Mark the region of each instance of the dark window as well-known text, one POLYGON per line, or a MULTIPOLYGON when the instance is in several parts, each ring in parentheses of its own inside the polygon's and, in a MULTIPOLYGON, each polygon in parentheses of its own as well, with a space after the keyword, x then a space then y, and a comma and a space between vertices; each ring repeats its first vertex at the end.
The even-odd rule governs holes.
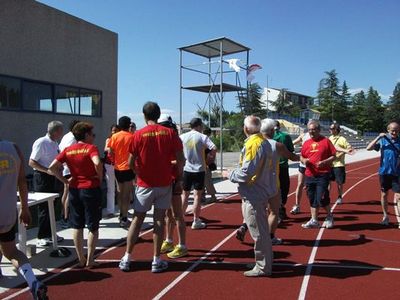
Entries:
POLYGON ((2 108, 13 109, 20 109, 21 103, 21 94, 20 90, 21 82, 19 79, 3 76, 0 76, 0 109, 2 108))
POLYGON ((36 82, 24 81, 23 84, 23 110, 44 111, 53 111, 52 94, 52 85, 48 84, 40 83, 36 82))
POLYGON ((88 90, 84 89, 81 89, 80 98, 80 114, 82 115, 95 116, 99 116, 101 115, 100 111, 101 107, 101 93, 97 91, 88 90))
POLYGON ((55 90, 56 112, 58 113, 79 114, 79 90, 76 88, 69 87, 56 85, 55 90))

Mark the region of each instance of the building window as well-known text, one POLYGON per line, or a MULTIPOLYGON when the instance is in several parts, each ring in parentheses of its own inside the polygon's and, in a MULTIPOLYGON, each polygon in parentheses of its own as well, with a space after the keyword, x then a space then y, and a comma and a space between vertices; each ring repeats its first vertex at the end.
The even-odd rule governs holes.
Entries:
POLYGON ((100 116, 100 112, 101 106, 100 108, 101 100, 101 93, 96 91, 81 89, 80 96, 80 114, 83 115, 96 116, 100 116))
POLYGON ((0 109, 7 109, 31 111, 47 112, 64 114, 81 115, 99 117, 101 116, 101 112, 102 92, 84 88, 72 87, 56 84, 23 79, 9 76, 0 75, 0 109))
POLYGON ((46 111, 51 112, 53 111, 52 90, 52 86, 49 84, 27 81, 23 81, 23 110, 40 111, 46 111))
POLYGON ((55 89, 56 114, 57 113, 79 114, 79 89, 75 88, 57 85, 56 84, 55 89))
POLYGON ((5 76, 0 76, 0 109, 20 109, 21 105, 21 80, 5 76))

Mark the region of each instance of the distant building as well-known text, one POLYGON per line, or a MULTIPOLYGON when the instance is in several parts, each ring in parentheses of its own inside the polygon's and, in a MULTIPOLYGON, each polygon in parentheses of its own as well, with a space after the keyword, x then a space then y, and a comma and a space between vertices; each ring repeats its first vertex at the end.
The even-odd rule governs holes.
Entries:
POLYGON ((294 92, 290 91, 286 89, 268 88, 264 88, 263 94, 261 98, 261 99, 265 104, 268 111, 276 111, 275 107, 271 104, 274 102, 278 99, 278 97, 281 92, 284 93, 284 97, 294 104, 298 104, 299 105, 301 109, 305 109, 312 105, 313 105, 313 97, 294 92))
POLYGON ((46 132, 48 121, 58 120, 64 123, 66 133, 70 120, 77 119, 92 122, 95 127, 97 145, 102 149, 111 124, 117 121, 117 77, 118 37, 115 33, 53 8, 32 0, 0 0, 0 7, 0 84, 0 138, 17 142, 26 158, 30 155, 32 143, 46 132))

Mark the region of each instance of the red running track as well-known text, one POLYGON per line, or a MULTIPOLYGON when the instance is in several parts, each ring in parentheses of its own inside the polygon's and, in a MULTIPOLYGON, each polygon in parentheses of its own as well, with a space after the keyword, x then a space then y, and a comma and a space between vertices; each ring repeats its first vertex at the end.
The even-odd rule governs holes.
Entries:
MULTIPOLYGON (((204 207, 201 213, 208 225, 206 230, 193 231, 188 226, 187 243, 190 249, 190 255, 177 260, 169 260, 169 268, 167 272, 156 274, 150 272, 152 253, 151 231, 143 232, 141 241, 136 245, 133 255, 135 261, 131 272, 123 273, 116 267, 125 249, 125 245, 114 247, 100 254, 98 259, 101 263, 100 267, 94 270, 86 270, 66 269, 58 271, 44 279, 48 286, 50 299, 242 299, 383 299, 400 299, 400 294, 397 287, 400 276, 400 262, 398 255, 400 240, 398 221, 393 204, 389 207, 391 226, 385 227, 379 224, 382 218, 378 177, 376 173, 379 163, 378 159, 374 159, 347 165, 347 181, 345 186, 344 203, 339 206, 334 206, 335 225, 333 229, 303 229, 300 224, 309 219, 308 202, 304 192, 301 214, 288 218, 277 231, 277 236, 284 238, 284 244, 274 247, 274 264, 272 278, 244 278, 243 273, 254 262, 251 237, 247 236, 244 243, 238 242, 234 236, 235 229, 241 222, 240 199, 238 195, 233 195, 220 202, 204 207)), ((27 299, 29 295, 26 289, 15 289, 1 295, 10 299, 27 299)), ((293 205, 297 177, 292 177, 288 209, 293 205)), ((331 192, 331 199, 336 199, 336 185, 331 192)))

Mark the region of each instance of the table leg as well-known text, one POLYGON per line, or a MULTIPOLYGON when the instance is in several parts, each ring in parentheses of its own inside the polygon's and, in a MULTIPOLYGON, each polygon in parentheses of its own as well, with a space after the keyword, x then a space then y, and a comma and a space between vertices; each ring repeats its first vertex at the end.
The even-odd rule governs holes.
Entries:
POLYGON ((55 217, 54 204, 54 199, 56 198, 52 198, 48 200, 49 216, 51 229, 53 245, 53 249, 56 250, 58 249, 57 237, 57 233, 55 217))

